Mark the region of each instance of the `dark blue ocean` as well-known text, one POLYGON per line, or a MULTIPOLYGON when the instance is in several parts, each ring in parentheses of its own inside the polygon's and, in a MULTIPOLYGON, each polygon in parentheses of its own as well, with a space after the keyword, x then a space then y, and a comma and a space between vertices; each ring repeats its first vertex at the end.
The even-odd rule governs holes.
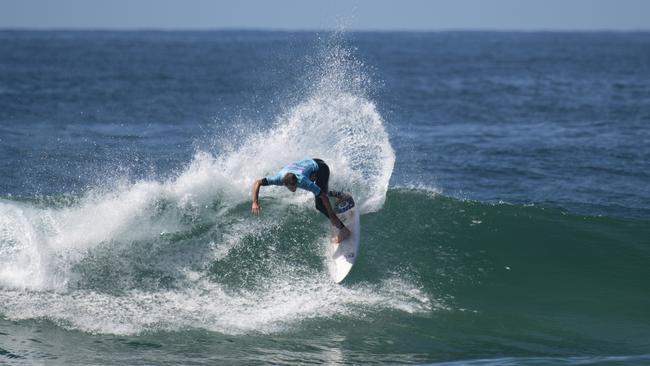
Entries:
POLYGON ((86 365, 337 364, 529 365, 650 365, 650 33, 600 32, 335 32, 208 31, 204 32, 0 31, 0 364, 86 365), (250 215, 251 185, 259 178, 305 156, 325 159, 332 172, 330 186, 353 193, 361 213, 361 254, 348 278, 340 286, 331 281, 326 253, 329 239, 328 223, 314 208, 311 194, 266 187, 261 193, 262 217, 250 215))

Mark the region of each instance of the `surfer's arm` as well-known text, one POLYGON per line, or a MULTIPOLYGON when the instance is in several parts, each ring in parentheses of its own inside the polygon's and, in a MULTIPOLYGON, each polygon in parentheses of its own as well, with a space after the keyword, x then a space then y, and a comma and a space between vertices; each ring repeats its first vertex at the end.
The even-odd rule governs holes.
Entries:
POLYGON ((331 206, 331 204, 327 195, 325 192, 321 192, 319 195, 324 207, 326 208, 330 221, 332 225, 340 230, 344 228, 345 228, 345 226, 342 222, 336 215, 331 206))
POLYGON ((349 230, 336 215, 332 208, 328 197, 327 192, 321 192, 319 196, 323 204, 327 211, 331 224, 339 230, 338 234, 335 240, 336 244, 341 242, 351 235, 349 230))
POLYGON ((261 207, 259 204, 259 191, 261 186, 274 185, 278 185, 278 186, 282 185, 282 174, 276 174, 278 175, 264 177, 264 178, 256 180, 253 185, 252 192, 252 198, 253 200, 251 212, 258 217, 261 211, 261 207))
POLYGON ((261 211, 261 207, 259 204, 259 193, 260 189, 263 184, 262 179, 259 179, 254 182, 252 190, 252 197, 253 199, 251 211, 253 215, 258 216, 260 216, 259 215, 261 211))

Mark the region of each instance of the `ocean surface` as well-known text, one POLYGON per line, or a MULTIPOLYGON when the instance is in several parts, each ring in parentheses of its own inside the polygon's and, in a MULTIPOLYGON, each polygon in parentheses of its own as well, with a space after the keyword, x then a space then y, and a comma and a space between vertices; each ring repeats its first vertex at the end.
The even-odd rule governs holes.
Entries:
POLYGON ((226 31, 200 32, 0 31, 0 364, 32 365, 395 364, 458 365, 650 365, 650 33, 492 32, 383 33, 226 31), (261 193, 262 216, 250 215, 252 182, 304 156, 323 158, 332 170, 330 186, 353 193, 361 211, 361 253, 349 277, 340 286, 331 280, 326 255, 329 237, 328 223, 314 208, 311 194, 267 186, 261 193))

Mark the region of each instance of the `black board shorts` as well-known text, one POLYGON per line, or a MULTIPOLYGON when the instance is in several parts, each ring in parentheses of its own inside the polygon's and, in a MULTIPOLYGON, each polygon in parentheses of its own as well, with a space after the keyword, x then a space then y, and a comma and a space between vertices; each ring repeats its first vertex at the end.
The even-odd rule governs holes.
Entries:
POLYGON ((327 195, 328 189, 328 184, 330 172, 329 168, 322 159, 312 159, 317 163, 318 167, 318 171, 316 174, 316 178, 314 181, 316 185, 320 188, 321 192, 327 195))

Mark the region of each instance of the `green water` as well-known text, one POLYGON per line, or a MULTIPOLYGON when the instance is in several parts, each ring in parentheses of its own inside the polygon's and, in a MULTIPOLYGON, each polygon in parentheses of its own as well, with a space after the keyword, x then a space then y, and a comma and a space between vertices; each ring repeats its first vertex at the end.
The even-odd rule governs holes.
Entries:
POLYGON ((303 205, 283 207, 279 202, 268 201, 268 210, 287 210, 277 221, 270 218, 247 222, 247 205, 236 206, 227 217, 233 222, 216 225, 196 220, 180 232, 125 245, 113 242, 92 250, 72 267, 77 279, 66 291, 3 292, 1 343, 4 357, 12 362, 79 363, 83 364, 268 363, 338 362, 425 363, 459 360, 481 364, 645 364, 650 344, 649 248, 650 226, 644 221, 578 216, 547 208, 459 201, 423 190, 391 189, 382 210, 362 216, 362 251, 348 279, 340 286, 331 283, 322 251, 328 232, 319 215, 303 205), (203 261, 211 240, 224 239, 224 225, 258 225, 239 237, 240 243, 218 258, 203 261), (189 267, 198 273, 197 277, 179 275, 189 267))

